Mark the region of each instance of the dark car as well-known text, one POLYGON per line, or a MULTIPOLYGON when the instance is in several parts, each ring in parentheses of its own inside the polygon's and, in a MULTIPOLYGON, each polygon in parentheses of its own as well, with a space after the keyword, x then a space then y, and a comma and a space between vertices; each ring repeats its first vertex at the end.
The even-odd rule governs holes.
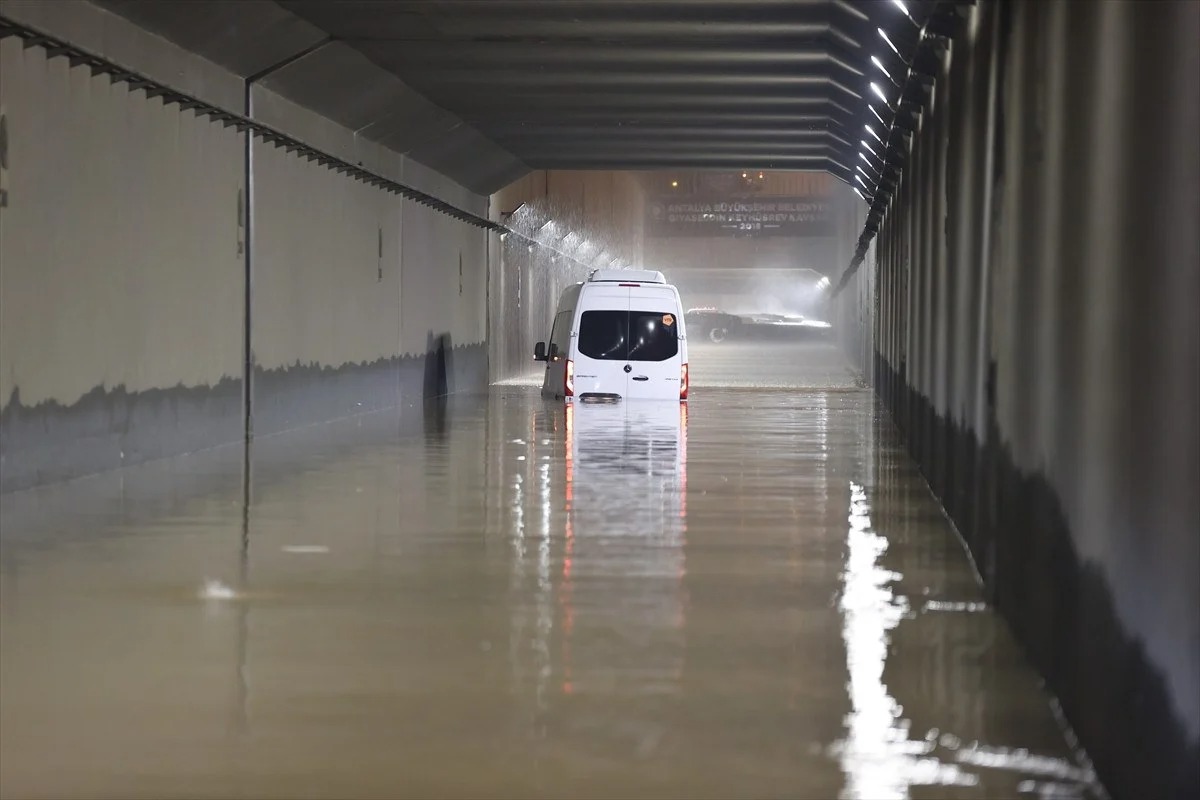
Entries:
POLYGON ((748 316, 742 318, 742 330, 747 334, 751 334, 756 338, 780 341, 787 340, 801 340, 828 338, 832 331, 831 324, 823 320, 797 315, 788 315, 768 313, 761 313, 748 316))
POLYGON ((685 319, 689 337, 717 343, 725 341, 731 334, 735 334, 740 331, 743 323, 740 317, 720 311, 714 308, 699 308, 686 311, 685 319))
POLYGON ((765 340, 774 341, 819 339, 828 337, 831 332, 831 325, 823 320, 769 313, 759 313, 743 316, 731 314, 714 308, 694 308, 685 313, 689 336, 695 341, 723 342, 731 338, 741 340, 765 340))

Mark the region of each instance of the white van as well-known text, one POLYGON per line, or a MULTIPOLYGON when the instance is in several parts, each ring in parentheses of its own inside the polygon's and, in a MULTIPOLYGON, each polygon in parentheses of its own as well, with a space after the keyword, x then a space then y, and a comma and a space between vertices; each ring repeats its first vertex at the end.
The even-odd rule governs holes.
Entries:
POLYGON ((612 400, 623 399, 686 399, 688 394, 688 362, 684 314, 678 291, 659 272, 632 270, 596 270, 587 281, 565 289, 560 299, 548 342, 537 343, 534 358, 547 363, 542 393, 548 397, 612 400))

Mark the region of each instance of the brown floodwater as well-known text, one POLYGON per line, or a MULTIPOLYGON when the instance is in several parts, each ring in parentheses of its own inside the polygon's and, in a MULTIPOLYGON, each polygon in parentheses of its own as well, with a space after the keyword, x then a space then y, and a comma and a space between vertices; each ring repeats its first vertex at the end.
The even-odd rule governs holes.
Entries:
MULTIPOLYGON (((699 367, 690 403, 579 405, 545 402, 529 386, 511 386, 431 410, 422 422, 379 413, 257 441, 249 486, 243 484, 241 448, 219 450, 0 498, 0 794, 5 798, 562 798, 1103 797, 1088 765, 1059 724, 1052 701, 999 617, 988 606, 961 545, 880 407, 822 347, 808 346, 795 352, 745 350, 770 388, 750 388, 699 367), (805 358, 818 366, 819 379, 804 382, 805 358)), ((735 350, 722 350, 707 363, 736 369, 735 350)))

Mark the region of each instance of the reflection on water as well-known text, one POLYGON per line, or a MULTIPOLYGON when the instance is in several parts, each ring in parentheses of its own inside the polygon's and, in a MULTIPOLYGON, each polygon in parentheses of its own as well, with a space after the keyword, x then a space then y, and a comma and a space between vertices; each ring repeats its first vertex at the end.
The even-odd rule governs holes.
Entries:
POLYGON ((0 515, 0 793, 5 797, 815 797, 904 797, 929 788, 949 797, 1036 796, 1067 789, 1083 797, 1101 796, 1089 770, 1072 755, 1033 673, 975 586, 966 560, 916 472, 866 393, 706 390, 689 403, 563 406, 516 387, 470 404, 440 409, 433 425, 402 428, 384 414, 257 442, 251 491, 237 463, 187 461, 3 499, 0 515))
MULTIPOLYGON (((893 631, 915 616, 907 598, 893 589, 905 576, 881 564, 890 542, 873 529, 868 491, 851 480, 846 563, 840 602, 849 679, 847 687, 853 709, 847 718, 845 737, 829 749, 840 761, 847 778, 841 797, 856 800, 910 798, 913 787, 981 787, 987 777, 985 795, 996 796, 996 787, 1012 787, 1011 795, 1063 798, 1098 798, 1106 795, 1087 759, 1064 754, 1040 755, 1023 748, 983 745, 977 739, 965 744, 960 736, 931 727, 922 738, 912 738, 912 721, 905 716, 905 709, 890 692, 885 677, 893 631), (1013 775, 1048 778, 1053 780, 1014 780, 1013 775)), ((952 601, 931 599, 923 601, 922 612, 982 613, 988 609, 983 601, 952 601)), ((961 672, 942 678, 946 683, 961 682, 961 672)), ((966 721, 960 714, 944 720, 943 725, 966 721)), ((1014 735, 1012 731, 999 731, 1002 736, 1014 735)), ((994 648, 994 637, 987 641, 994 648)))
POLYGON ((898 625, 908 609, 904 598, 895 596, 890 584, 900 576, 879 565, 879 558, 887 550, 887 540, 872 531, 867 493, 862 486, 852 482, 846 564, 840 608, 844 616, 844 635, 849 675, 848 689, 852 707, 847 723, 847 737, 836 749, 848 778, 842 797, 860 800, 888 800, 908 797, 910 785, 944 785, 977 786, 979 776, 926 757, 933 749, 931 741, 911 741, 901 705, 889 694, 883 679, 890 632, 898 625))
POLYGON ((564 608, 572 627, 563 634, 565 685, 569 693, 586 692, 593 686, 604 686, 610 691, 650 694, 677 692, 683 665, 685 546, 686 533, 684 468, 686 431, 679 403, 631 402, 612 405, 573 405, 565 408, 565 440, 571 456, 566 462, 567 504, 563 530, 571 552, 564 561, 564 608))
POLYGON ((677 694, 683 666, 685 508, 686 408, 677 403, 630 403, 616 404, 547 404, 533 413, 529 437, 511 442, 521 446, 515 457, 522 473, 511 485, 516 551, 509 586, 533 596, 533 603, 514 604, 509 640, 514 693, 532 697, 531 737, 543 741, 553 732, 555 750, 579 736, 602 741, 624 755, 647 758, 664 732, 661 725, 648 719, 634 720, 627 709, 612 715, 604 706, 592 707, 599 697, 677 694), (525 548, 528 513, 536 520, 536 543, 525 548), (525 488, 528 474, 534 477, 537 495, 530 498, 525 488), (572 704, 588 710, 565 717, 572 704))

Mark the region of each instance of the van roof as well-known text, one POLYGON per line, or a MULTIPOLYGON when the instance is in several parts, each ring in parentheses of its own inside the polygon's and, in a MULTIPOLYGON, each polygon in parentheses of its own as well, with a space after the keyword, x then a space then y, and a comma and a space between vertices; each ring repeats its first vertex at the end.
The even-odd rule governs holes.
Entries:
POLYGON ((621 269, 598 269, 591 274, 588 282, 616 282, 665 284, 666 280, 664 274, 657 271, 621 269))

